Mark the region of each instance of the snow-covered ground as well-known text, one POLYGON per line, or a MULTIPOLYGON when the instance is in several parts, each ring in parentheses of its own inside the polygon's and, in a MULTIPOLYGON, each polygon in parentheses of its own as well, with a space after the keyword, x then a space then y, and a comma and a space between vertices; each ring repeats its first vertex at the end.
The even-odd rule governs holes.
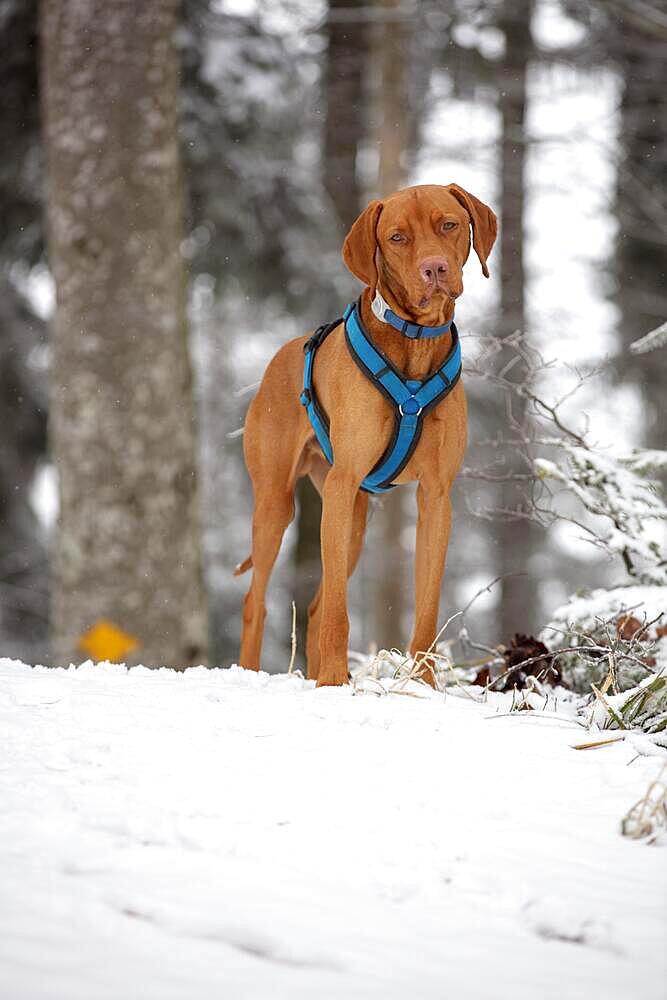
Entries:
POLYGON ((664 1000, 667 977, 667 852, 619 836, 620 819, 661 769, 661 759, 639 756, 625 743, 578 752, 571 747, 587 735, 574 724, 524 713, 509 716, 464 698, 412 690, 417 696, 353 694, 350 688, 316 690, 301 678, 198 668, 184 674, 102 665, 55 671, 0 659, 0 996, 5 1000, 106 1000, 361 998, 561 1000, 580 998, 664 1000))

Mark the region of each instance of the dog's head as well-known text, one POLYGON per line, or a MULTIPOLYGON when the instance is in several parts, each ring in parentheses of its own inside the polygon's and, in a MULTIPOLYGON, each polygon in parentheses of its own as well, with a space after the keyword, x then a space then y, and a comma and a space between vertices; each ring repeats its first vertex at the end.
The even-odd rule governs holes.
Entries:
POLYGON ((484 275, 488 277, 487 259, 495 241, 497 229, 496 216, 488 206, 455 184, 445 186, 423 185, 404 189, 381 201, 372 201, 354 223, 344 242, 343 260, 350 271, 373 290, 378 289, 386 300, 419 322, 438 322, 450 305, 463 291, 462 271, 471 249, 470 229, 472 228, 472 245, 480 261, 484 275))

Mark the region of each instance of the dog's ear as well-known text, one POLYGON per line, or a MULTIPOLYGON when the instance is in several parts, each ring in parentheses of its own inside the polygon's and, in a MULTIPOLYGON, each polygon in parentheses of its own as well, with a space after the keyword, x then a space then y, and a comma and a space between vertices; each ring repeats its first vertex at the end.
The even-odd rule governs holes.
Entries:
POLYGON ((446 187, 450 192, 468 212, 473 233, 473 247, 479 259, 484 276, 488 278, 487 260, 495 241, 497 233, 497 221, 496 216, 490 208, 480 200, 456 184, 451 184, 446 187))
POLYGON ((372 288, 376 287, 378 276, 375 261, 375 255, 377 247, 376 227, 383 206, 381 201, 374 200, 362 212, 352 226, 344 241, 342 254, 343 260, 348 270, 364 283, 372 288))

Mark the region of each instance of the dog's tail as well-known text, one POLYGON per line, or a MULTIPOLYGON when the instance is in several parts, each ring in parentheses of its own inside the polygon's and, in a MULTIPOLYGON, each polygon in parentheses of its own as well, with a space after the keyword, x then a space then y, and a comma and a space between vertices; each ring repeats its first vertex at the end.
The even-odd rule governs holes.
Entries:
POLYGON ((245 560, 237 565, 233 572, 234 577, 239 576, 247 572, 253 566, 252 555, 249 555, 245 560))

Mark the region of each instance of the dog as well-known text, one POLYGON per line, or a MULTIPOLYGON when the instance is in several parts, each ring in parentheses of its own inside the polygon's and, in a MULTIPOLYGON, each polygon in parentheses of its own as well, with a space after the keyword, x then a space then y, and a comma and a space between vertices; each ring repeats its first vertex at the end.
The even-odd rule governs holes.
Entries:
MULTIPOLYGON (((251 555, 235 569, 236 576, 253 567, 252 580, 244 602, 239 664, 258 671, 264 627, 266 587, 286 528, 294 516, 294 486, 300 477, 309 476, 322 497, 321 546, 323 573, 318 592, 309 607, 306 650, 308 676, 322 686, 348 683, 348 645, 347 582, 358 561, 365 531, 369 492, 382 492, 389 484, 378 487, 378 478, 388 471, 395 486, 417 480, 416 611, 410 654, 431 650, 436 635, 441 587, 451 524, 450 491, 463 459, 467 438, 466 400, 457 365, 458 337, 453 320, 455 300, 463 293, 462 271, 472 246, 487 278, 487 260, 497 235, 497 218, 488 206, 456 184, 413 186, 369 204, 356 220, 343 243, 343 263, 365 286, 356 307, 350 307, 343 320, 285 344, 272 359, 246 417, 243 451, 254 494, 251 555), (386 458, 403 425, 408 447, 386 458), (303 371, 310 357, 310 381, 303 371), (383 461, 385 468, 369 476, 383 461)), ((424 660, 423 678, 433 685, 433 672, 424 660)))

